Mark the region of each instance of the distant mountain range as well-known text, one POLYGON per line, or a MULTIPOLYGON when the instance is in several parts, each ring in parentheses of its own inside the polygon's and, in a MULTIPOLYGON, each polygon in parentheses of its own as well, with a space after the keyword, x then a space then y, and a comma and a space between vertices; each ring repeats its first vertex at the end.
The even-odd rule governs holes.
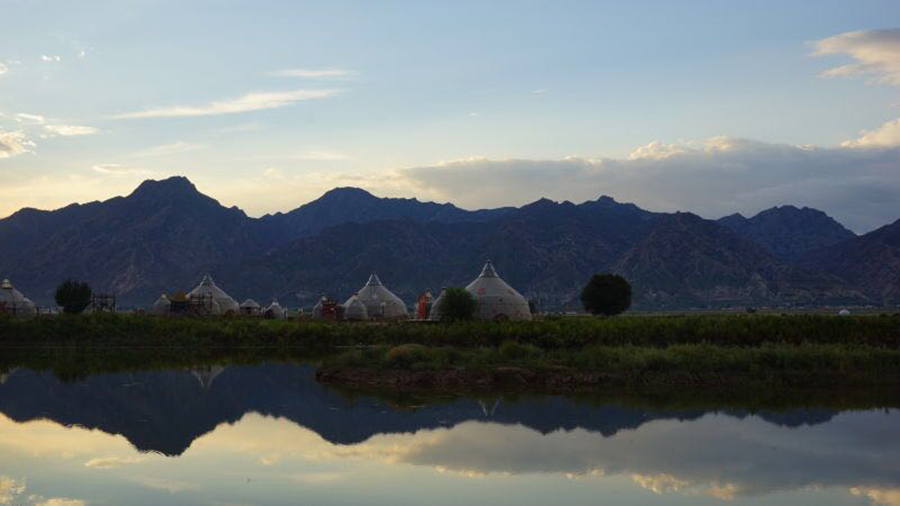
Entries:
POLYGON ((193 288, 205 272, 212 272, 219 285, 239 300, 276 298, 288 306, 311 306, 322 293, 347 299, 375 270, 391 289, 409 303, 423 290, 467 284, 490 257, 508 283, 547 310, 576 309, 579 290, 593 272, 616 272, 633 282, 636 308, 738 307, 754 305, 900 304, 900 221, 859 237, 819 210, 789 206, 774 207, 750 218, 735 214, 713 222, 689 213, 653 213, 605 196, 580 204, 542 199, 522 207, 471 211, 452 206, 409 199, 380 198, 358 188, 338 188, 290 212, 252 218, 236 207, 227 208, 199 192, 187 178, 176 177, 160 181, 145 181, 129 196, 46 211, 25 208, 0 221, 0 272, 38 303, 50 304, 55 286, 66 277, 84 279, 97 290, 117 293, 120 305, 149 306, 161 293, 193 288))

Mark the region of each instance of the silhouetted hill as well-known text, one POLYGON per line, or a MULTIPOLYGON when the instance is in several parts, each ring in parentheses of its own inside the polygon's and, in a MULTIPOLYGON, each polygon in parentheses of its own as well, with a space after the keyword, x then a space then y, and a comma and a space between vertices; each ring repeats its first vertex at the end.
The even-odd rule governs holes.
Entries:
POLYGON ((744 237, 762 246, 776 257, 787 262, 796 262, 809 252, 855 237, 855 234, 822 211, 805 207, 801 209, 794 206, 786 205, 765 210, 750 218, 746 218, 739 214, 735 214, 721 218, 718 222, 744 237))

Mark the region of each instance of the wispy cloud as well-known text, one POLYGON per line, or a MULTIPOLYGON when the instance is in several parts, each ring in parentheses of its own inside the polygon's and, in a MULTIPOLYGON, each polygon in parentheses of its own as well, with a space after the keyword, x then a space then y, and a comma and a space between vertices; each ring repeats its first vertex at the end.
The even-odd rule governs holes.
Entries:
POLYGON ((41 60, 45 62, 60 62, 61 60, 61 56, 57 55, 41 55, 41 60))
POLYGON ((98 132, 100 130, 94 127, 78 125, 70 125, 62 123, 57 120, 52 120, 40 114, 22 113, 17 113, 14 118, 16 122, 25 125, 39 125, 42 129, 44 133, 42 137, 47 138, 59 136, 77 136, 90 135, 98 132))
POLYGON ((35 146, 33 142, 29 140, 23 132, 19 131, 5 131, 0 128, 0 159, 9 158, 25 153, 31 152, 33 147, 35 146))
POLYGON ((900 85, 900 29, 885 29, 848 32, 813 42, 815 55, 848 54, 856 62, 828 69, 821 75, 825 77, 843 77, 865 75, 872 75, 876 77, 872 82, 896 85, 900 85))
POLYGON ((95 164, 90 168, 95 172, 104 175, 116 177, 138 175, 150 175, 152 172, 143 169, 122 164, 110 163, 105 164, 95 164))
POLYGON ((132 156, 139 157, 152 157, 167 156, 186 152, 204 148, 206 145, 190 143, 183 141, 178 141, 171 143, 152 147, 137 152, 132 156))
POLYGON ((1 62, 0 63, 0 75, 3 75, 9 72, 9 67, 5 64, 1 62))
POLYGON ((290 77, 315 79, 346 78, 355 76, 359 73, 353 70, 334 68, 327 68, 323 69, 282 69, 271 72, 270 75, 281 77, 290 77))
POLYGON ((48 124, 44 126, 44 130, 51 136, 79 136, 95 134, 99 131, 97 128, 88 126, 56 124, 48 124))
POLYGON ((87 461, 84 465, 89 468, 100 469, 113 469, 142 462, 142 459, 137 457, 107 457, 103 458, 94 458, 87 461))
POLYGON ((317 90, 301 89, 300 90, 273 92, 258 92, 250 93, 234 99, 218 101, 198 106, 176 106, 156 108, 122 114, 114 117, 118 119, 131 119, 173 117, 192 117, 242 113, 260 110, 282 108, 302 101, 332 97, 340 92, 340 90, 330 89, 317 90))

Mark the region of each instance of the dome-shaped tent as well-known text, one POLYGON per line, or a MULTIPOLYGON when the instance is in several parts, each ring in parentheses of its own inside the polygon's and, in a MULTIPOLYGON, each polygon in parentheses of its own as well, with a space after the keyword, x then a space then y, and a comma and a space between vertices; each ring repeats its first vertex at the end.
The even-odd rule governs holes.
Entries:
POLYGON ((240 304, 240 310, 241 314, 246 315, 258 315, 261 308, 259 304, 252 299, 247 299, 240 304))
POLYGON ((35 304, 16 289, 8 279, 4 279, 0 285, 0 313, 8 313, 23 317, 33 317, 37 313, 35 304))
POLYGON ((237 302, 215 284, 210 275, 206 274, 199 285, 187 295, 190 298, 204 297, 211 296, 215 303, 213 309, 213 314, 236 314, 239 310, 239 306, 237 302))
POLYGON ((171 309, 171 302, 166 294, 162 294, 158 300, 154 303, 151 309, 151 314, 163 316, 169 314, 171 309))
POLYGON ((467 286, 466 290, 474 296, 478 303, 476 310, 476 319, 483 320, 531 320, 532 316, 527 300, 499 277, 490 260, 485 265, 480 276, 467 286))
POLYGON ((405 303, 382 284, 377 275, 373 273, 370 277, 367 283, 357 294, 358 298, 365 305, 370 318, 403 319, 408 317, 408 311, 405 303))
POLYGON ((343 316, 345 320, 354 321, 361 321, 370 319, 367 308, 360 298, 355 294, 348 299, 343 306, 344 306, 344 312, 343 316))
POLYGON ((446 291, 446 287, 444 287, 439 295, 433 302, 428 316, 428 320, 433 321, 441 321, 441 316, 439 308, 442 298, 446 291))
POLYGON ((313 308, 312 313, 313 318, 324 318, 324 304, 327 299, 323 295, 317 303, 313 308))
POLYGON ((287 311, 279 304, 277 300, 273 300, 269 307, 266 309, 265 314, 267 318, 278 319, 287 319, 287 311))

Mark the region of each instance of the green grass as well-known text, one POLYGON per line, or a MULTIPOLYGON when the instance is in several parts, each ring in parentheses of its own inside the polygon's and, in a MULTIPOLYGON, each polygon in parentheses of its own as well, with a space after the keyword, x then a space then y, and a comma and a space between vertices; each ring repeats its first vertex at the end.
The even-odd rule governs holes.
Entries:
POLYGON ((480 375, 512 368, 528 372, 535 381, 574 377, 576 382, 632 386, 703 385, 711 388, 750 385, 757 387, 808 386, 812 387, 900 385, 900 316, 749 315, 588 318, 556 318, 533 322, 430 324, 384 324, 275 321, 255 319, 174 319, 129 315, 94 315, 41 318, 30 321, 0 318, 0 371, 24 362, 60 371, 63 376, 110 370, 165 367, 180 363, 225 360, 244 362, 285 359, 314 361, 327 371, 366 371, 388 377, 411 373, 435 377, 448 373, 480 375))

